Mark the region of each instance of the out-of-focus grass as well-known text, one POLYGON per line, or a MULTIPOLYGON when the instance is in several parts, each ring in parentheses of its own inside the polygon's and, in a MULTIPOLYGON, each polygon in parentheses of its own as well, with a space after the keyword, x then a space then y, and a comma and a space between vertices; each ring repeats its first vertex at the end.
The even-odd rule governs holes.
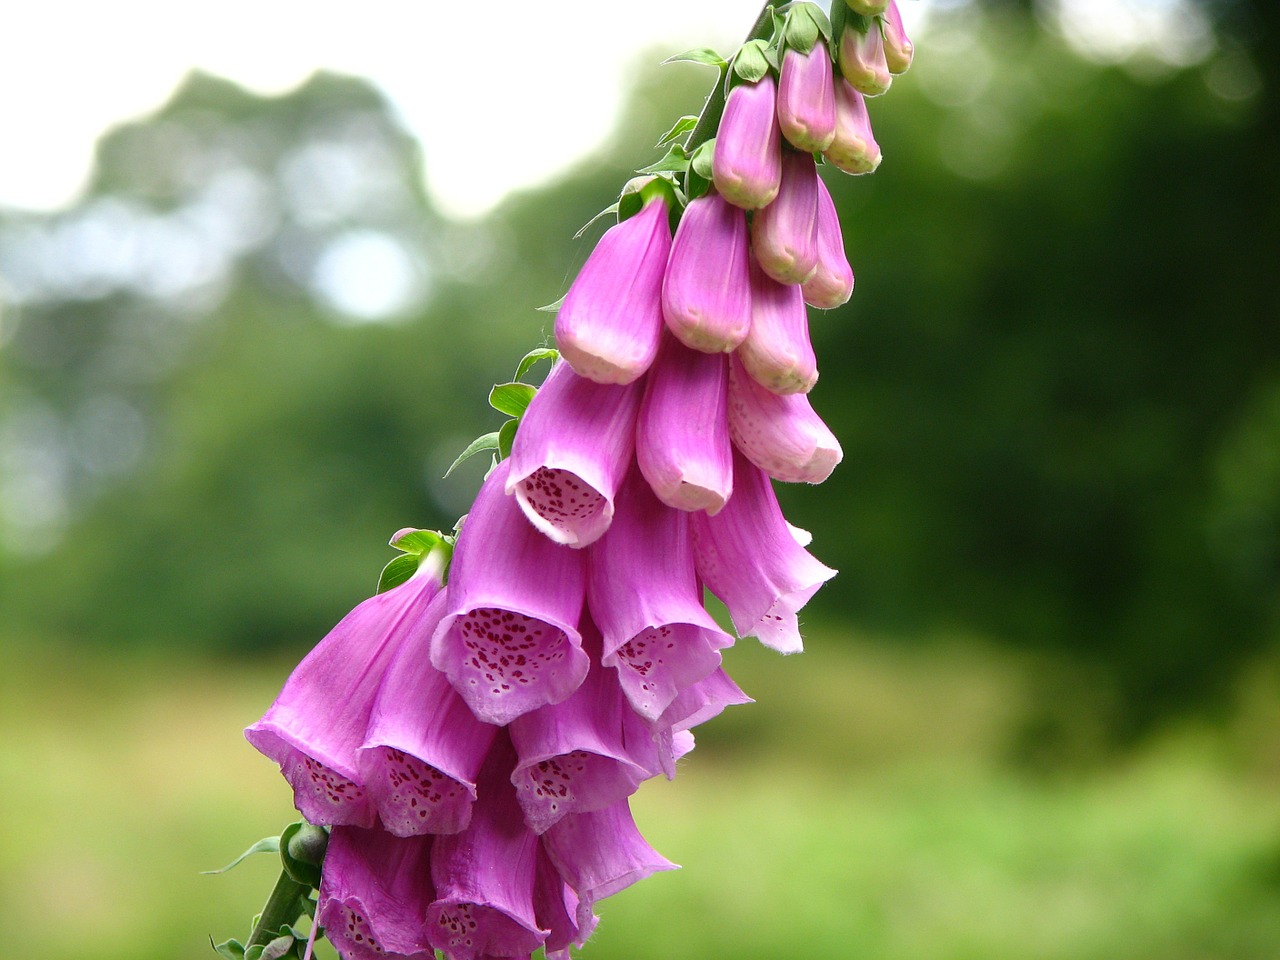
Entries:
MULTIPOLYGON (((830 643, 815 629, 807 655, 785 659, 745 646, 731 654, 730 669, 759 704, 733 709, 706 726, 675 782, 646 784, 634 803, 637 821, 653 845, 685 869, 656 876, 601 905, 603 921, 585 956, 599 958, 897 958, 912 960, 1273 958, 1280 954, 1280 810, 1273 776, 1243 760, 1280 736, 1257 718, 1275 717, 1263 683, 1243 737, 1182 731, 1124 759, 1069 773, 1028 775, 1003 760, 1027 714, 1031 689, 1018 665, 965 645, 897 651, 874 645, 830 643)), ((53 960, 186 960, 213 957, 204 935, 242 936, 277 872, 271 857, 257 857, 223 877, 199 876, 294 818, 283 780, 241 740, 240 729, 267 705, 289 668, 235 668, 164 658, 127 661, 69 650, 11 653, 0 704, 0 918, 6 933, 3 955, 53 960)))

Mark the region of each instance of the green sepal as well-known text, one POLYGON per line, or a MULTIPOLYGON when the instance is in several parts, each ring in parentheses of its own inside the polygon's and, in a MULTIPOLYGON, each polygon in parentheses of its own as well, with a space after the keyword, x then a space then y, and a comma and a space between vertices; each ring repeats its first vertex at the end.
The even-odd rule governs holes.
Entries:
MULTIPOLYGON (((812 11, 818 9, 809 3, 801 3, 791 8, 788 13, 783 34, 787 48, 794 49, 803 54, 810 53, 821 35, 829 39, 830 23, 826 21, 826 33, 822 30, 812 11)), ((827 18, 820 9, 816 10, 825 22, 827 18)))
POLYGON ((659 160, 654 163, 639 169, 635 172, 642 174, 655 174, 664 172, 683 173, 689 166, 689 157, 682 144, 672 143, 669 147, 667 153, 659 160))
MULTIPOLYGON (((565 297, 563 296, 551 303, 535 308, 538 312, 557 313, 564 302, 565 297)), ((578 239, 595 221, 608 214, 614 212, 613 208, 607 208, 596 215, 589 221, 574 235, 574 239, 578 239)))
POLYGON ((281 836, 274 836, 261 839, 254 844, 232 861, 223 867, 214 870, 200 871, 204 875, 215 875, 227 872, 254 854, 263 853, 277 853, 280 848, 281 836))
POLYGON ((692 131, 697 126, 698 116, 686 115, 678 119, 674 125, 658 140, 655 146, 661 147, 692 131))
POLYGON ((449 540, 437 531, 423 529, 407 528, 397 533, 389 542, 389 545, 405 553, 420 556, 424 556, 443 543, 449 540))
POLYGON ((420 564, 420 557, 409 554, 403 554, 394 558, 385 565, 380 574, 376 590, 377 594, 384 593, 410 580, 416 572, 420 564))
POLYGON ((503 384, 497 384, 491 389, 488 400, 490 406, 499 412, 517 418, 522 417, 536 393, 536 388, 530 385, 518 382, 510 382, 503 384))
POLYGON ((285 828, 280 837, 280 854, 284 869, 295 882, 318 889, 321 881, 321 868, 328 839, 327 831, 306 821, 297 821, 285 828))
POLYGON ((697 147, 690 159, 690 170, 706 180, 711 181, 713 176, 713 163, 716 138, 711 138, 697 147))
POLYGON ((244 960, 245 954, 245 949, 242 943, 234 938, 226 940, 221 943, 215 943, 210 936, 210 944, 217 954, 227 960, 244 960))
POLYGON ((459 465, 471 457, 479 453, 498 449, 498 432, 492 432, 483 435, 474 440, 453 462, 444 475, 447 478, 459 465))
POLYGON ((681 62, 691 62, 709 65, 722 69, 727 65, 726 60, 715 51, 709 48, 697 48, 672 56, 661 62, 667 64, 681 62))
POLYGON ((769 54, 769 44, 763 40, 753 40, 743 45, 733 59, 732 66, 733 74, 743 82, 756 83, 769 73, 771 68, 776 69, 776 64, 769 54))
POLYGON ((518 420, 513 419, 506 422, 502 427, 498 433, 498 456, 499 460, 505 459, 510 457, 519 422, 518 420))
POLYGON ((375 593, 383 593, 406 582, 412 578, 426 558, 434 551, 442 548, 448 551, 445 559, 447 564, 456 538, 446 536, 437 531, 408 528, 397 533, 390 541, 390 545, 402 551, 402 555, 394 558, 386 564, 381 572, 375 593))
POLYGON ((848 30, 852 29, 863 35, 867 34, 871 28, 875 18, 864 15, 852 10, 846 10, 844 20, 844 29, 848 30))
POLYGON ((513 380, 519 382, 532 366, 541 361, 547 360, 554 364, 559 357, 559 352, 554 348, 545 347, 532 350, 521 359, 517 366, 513 380))

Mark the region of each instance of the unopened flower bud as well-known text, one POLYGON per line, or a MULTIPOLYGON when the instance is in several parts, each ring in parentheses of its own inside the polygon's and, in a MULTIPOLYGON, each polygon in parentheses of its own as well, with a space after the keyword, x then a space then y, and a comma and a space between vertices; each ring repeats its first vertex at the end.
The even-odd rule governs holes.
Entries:
POLYGON ((881 22, 881 30, 883 38, 886 62, 889 70, 892 74, 902 74, 908 70, 913 60, 914 47, 906 32, 896 0, 890 0, 881 22))
POLYGON ((732 351, 746 335, 750 323, 749 244, 745 213, 714 192, 689 202, 676 231, 663 283, 662 304, 667 327, 689 348, 710 353, 732 351))
POLYGON ((824 153, 825 159, 845 173, 855 175, 873 172, 880 164, 882 157, 881 150, 873 135, 868 111, 863 95, 842 79, 835 83, 836 117, 836 134, 832 143, 824 153))
POLYGON ((735 447, 754 464, 774 478, 786 482, 822 483, 842 458, 842 450, 834 435, 813 410, 807 397, 803 394, 777 395, 764 389, 735 362, 730 363, 728 400, 730 433, 735 447))
POLYGON ((752 290, 752 323, 747 337, 735 353, 744 368, 756 382, 771 392, 779 394, 806 393, 812 388, 818 377, 816 358, 809 338, 807 313, 800 286, 779 283, 764 273, 757 264, 753 263, 751 276, 752 290))
POLYGON ((841 36, 838 54, 838 61, 842 74, 851 85, 866 96, 878 96, 888 91, 893 78, 887 66, 884 39, 877 21, 871 23, 865 34, 847 24, 841 36))
POLYGON ((854 274, 845 254, 839 217, 833 201, 825 185, 819 177, 818 186, 818 208, 817 233, 818 265, 812 277, 801 286, 804 301, 819 309, 833 309, 848 301, 854 287, 854 274))
POLYGON ((835 110, 833 69, 826 45, 817 42, 807 54, 790 47, 785 53, 781 67, 777 103, 777 118, 783 135, 796 149, 810 152, 821 152, 828 147, 835 135, 835 110))
POLYGON ((662 328, 661 287, 671 244, 665 197, 658 193, 634 216, 615 225, 603 235, 567 293, 555 320, 556 343, 563 357, 579 375, 601 384, 628 384, 644 373, 655 357, 662 328))
POLYGON ((885 10, 889 0, 846 0, 847 5, 856 13, 866 16, 874 16, 882 14, 885 10))
POLYGON ((767 274, 779 283, 798 284, 805 282, 815 272, 817 261, 816 239, 817 189, 817 175, 814 161, 809 154, 788 149, 784 151, 782 183, 777 200, 754 216, 751 229, 752 250, 756 260, 767 274))
POLYGON ((777 194, 781 173, 780 134, 775 107, 777 88, 772 76, 767 74, 756 83, 738 83, 729 93, 716 138, 713 160, 713 180, 717 190, 730 203, 745 209, 757 209, 770 203, 777 194))

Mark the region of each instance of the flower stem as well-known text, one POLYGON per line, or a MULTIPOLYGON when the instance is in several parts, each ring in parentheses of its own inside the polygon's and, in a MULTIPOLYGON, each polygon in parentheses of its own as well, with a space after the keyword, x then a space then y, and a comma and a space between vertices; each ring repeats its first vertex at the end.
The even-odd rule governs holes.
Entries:
POLYGON ((312 887, 293 880, 287 871, 282 871, 245 946, 266 945, 274 939, 282 926, 294 924, 306 910, 305 904, 312 887))
MULTIPOLYGON (((708 96, 697 122, 685 144, 686 155, 691 155, 698 146, 715 136, 725 106, 726 96, 726 77, 723 71, 719 80, 708 96)), ((768 37, 773 27, 773 11, 774 1, 766 2, 744 43, 768 37)))

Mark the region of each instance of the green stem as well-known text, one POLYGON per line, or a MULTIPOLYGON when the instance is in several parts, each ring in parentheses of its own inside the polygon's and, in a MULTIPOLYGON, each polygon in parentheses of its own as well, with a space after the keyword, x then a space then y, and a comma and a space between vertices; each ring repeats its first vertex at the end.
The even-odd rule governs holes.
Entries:
MULTIPOLYGON (((709 95, 699 116, 698 121, 685 144, 686 155, 691 155, 698 146, 715 136, 725 107, 726 95, 725 71, 722 71, 715 86, 709 95)), ((765 4, 744 43, 748 43, 753 40, 767 38, 771 33, 773 25, 773 8, 774 4, 771 0, 765 4)))
POLYGON ((265 945, 275 938, 277 932, 282 926, 294 924, 305 911, 305 902, 309 895, 311 887, 293 880, 286 871, 282 871, 245 946, 265 945))

